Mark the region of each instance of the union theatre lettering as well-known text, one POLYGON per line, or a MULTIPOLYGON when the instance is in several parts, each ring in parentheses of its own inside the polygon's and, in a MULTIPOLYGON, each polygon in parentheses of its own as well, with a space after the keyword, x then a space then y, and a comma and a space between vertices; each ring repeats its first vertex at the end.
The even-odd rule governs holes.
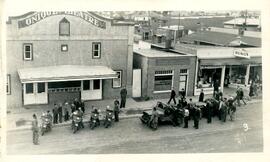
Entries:
POLYGON ((236 49, 238 50, 234 50, 234 56, 244 58, 248 58, 249 60, 250 57, 247 51, 243 49, 236 49))
POLYGON ((18 26, 19 28, 23 28, 29 26, 38 22, 50 16, 59 15, 70 15, 82 18, 84 20, 96 26, 101 28, 106 29, 106 22, 100 20, 94 17, 93 16, 86 12, 79 12, 69 11, 65 11, 57 12, 49 11, 47 12, 37 12, 29 17, 22 20, 18 21, 18 26))

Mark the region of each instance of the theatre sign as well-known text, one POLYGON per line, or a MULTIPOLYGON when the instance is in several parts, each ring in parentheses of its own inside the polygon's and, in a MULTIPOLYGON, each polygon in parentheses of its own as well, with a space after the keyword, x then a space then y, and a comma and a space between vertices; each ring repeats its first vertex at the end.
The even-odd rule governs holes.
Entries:
POLYGON ((79 11, 78 12, 74 11, 61 11, 59 12, 49 11, 47 12, 37 12, 29 17, 26 18, 22 20, 18 21, 18 26, 19 28, 23 28, 29 26, 38 22, 48 17, 56 15, 70 15, 75 16, 81 18, 86 21, 96 26, 101 28, 106 29, 106 22, 100 20, 90 14, 91 13, 79 11))
POLYGON ((242 58, 245 58, 250 59, 250 57, 248 53, 245 49, 235 49, 233 52, 234 56, 242 58))

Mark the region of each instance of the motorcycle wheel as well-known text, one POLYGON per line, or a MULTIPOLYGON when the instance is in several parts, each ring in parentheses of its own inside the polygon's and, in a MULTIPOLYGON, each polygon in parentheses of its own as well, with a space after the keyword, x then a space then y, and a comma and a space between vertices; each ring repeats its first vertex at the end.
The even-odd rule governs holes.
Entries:
POLYGON ((78 131, 78 127, 75 126, 73 130, 73 134, 74 134, 78 131))

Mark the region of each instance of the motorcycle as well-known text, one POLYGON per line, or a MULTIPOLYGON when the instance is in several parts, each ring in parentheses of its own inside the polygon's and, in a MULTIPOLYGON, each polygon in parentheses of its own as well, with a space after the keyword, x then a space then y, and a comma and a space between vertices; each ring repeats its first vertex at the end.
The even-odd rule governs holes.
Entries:
POLYGON ((83 128, 82 117, 77 115, 74 115, 72 119, 72 129, 74 134, 81 128, 83 128))
POLYGON ((50 118, 48 116, 44 116, 42 117, 41 132, 42 137, 46 131, 47 132, 48 132, 52 130, 52 126, 50 118))
POLYGON ((104 125, 106 129, 107 128, 112 125, 113 115, 113 110, 106 110, 106 116, 104 121, 104 125))
POLYGON ((100 125, 99 118, 99 114, 96 112, 92 112, 91 115, 90 121, 90 125, 89 125, 92 130, 99 125, 100 125))

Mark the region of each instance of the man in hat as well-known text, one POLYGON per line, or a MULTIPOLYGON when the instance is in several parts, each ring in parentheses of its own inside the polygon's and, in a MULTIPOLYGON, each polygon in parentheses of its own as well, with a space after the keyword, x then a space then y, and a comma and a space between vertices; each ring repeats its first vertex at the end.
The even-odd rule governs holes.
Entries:
POLYGON ((122 90, 121 88, 120 94, 121 98, 121 101, 120 108, 125 108, 127 93, 127 91, 125 87, 124 86, 122 90))
POLYGON ((119 101, 116 99, 114 102, 114 110, 115 122, 118 122, 119 120, 119 112, 120 110, 119 105, 119 101))

